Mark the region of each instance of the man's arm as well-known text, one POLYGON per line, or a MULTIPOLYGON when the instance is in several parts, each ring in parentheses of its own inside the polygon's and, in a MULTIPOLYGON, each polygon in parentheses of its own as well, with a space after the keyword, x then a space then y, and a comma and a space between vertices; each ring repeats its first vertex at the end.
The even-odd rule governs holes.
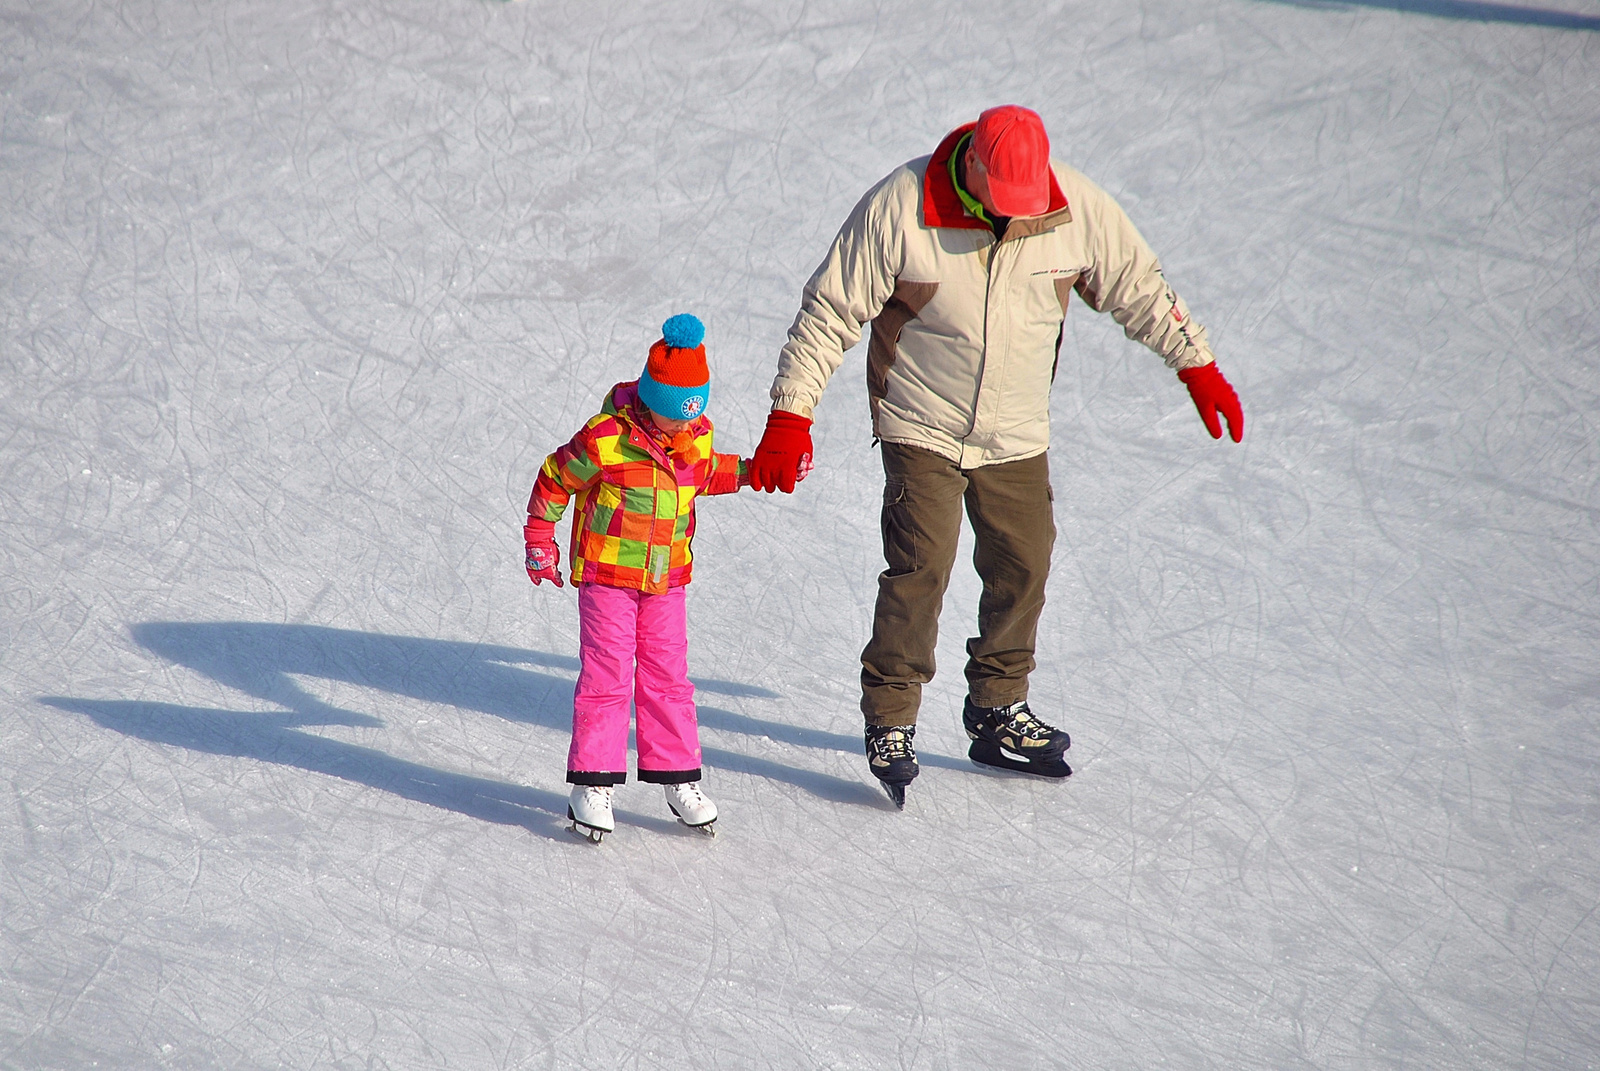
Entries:
POLYGON ((1187 306, 1165 281, 1159 260, 1118 204, 1102 190, 1080 177, 1088 197, 1081 197, 1074 209, 1082 211, 1089 234, 1093 261, 1075 288, 1091 308, 1108 313, 1122 326, 1128 338, 1152 349, 1175 371, 1210 363, 1215 359, 1206 340, 1206 329, 1191 319, 1187 306))
MULTIPOLYGON (((770 392, 774 405, 750 466, 752 488, 790 493, 811 468, 813 448, 809 431, 812 414, 828 382, 843 361, 843 353, 859 341, 865 324, 877 316, 892 294, 904 250, 897 212, 904 211, 903 198, 896 199, 896 185, 917 180, 911 168, 900 168, 867 193, 855 207, 804 289, 800 308, 778 361, 778 372, 770 392)), ((909 198, 915 212, 916 197, 909 198)))
POLYGON ((1203 326, 1193 321, 1184 302, 1166 282, 1158 259, 1117 203, 1088 180, 1081 180, 1084 194, 1079 201, 1089 233, 1093 262, 1076 287, 1085 302, 1097 311, 1108 311, 1131 339, 1149 347, 1175 369, 1188 390, 1211 437, 1220 438, 1223 419, 1234 442, 1241 442, 1244 425, 1242 408, 1233 389, 1216 366, 1203 326))
POLYGON ((801 306, 779 357, 777 374, 770 392, 775 408, 809 419, 828 382, 842 362, 844 352, 858 343, 865 325, 877 316, 894 291, 896 274, 903 259, 903 243, 894 215, 894 184, 916 180, 913 172, 900 168, 863 196, 839 231, 828 252, 804 288, 801 306))

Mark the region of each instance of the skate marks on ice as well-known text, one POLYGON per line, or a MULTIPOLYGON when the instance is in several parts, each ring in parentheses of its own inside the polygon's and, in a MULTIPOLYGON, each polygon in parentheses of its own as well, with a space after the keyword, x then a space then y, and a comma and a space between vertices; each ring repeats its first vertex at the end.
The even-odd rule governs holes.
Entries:
POLYGON ((1449 19, 1534 26, 1561 29, 1600 31, 1600 17, 1584 15, 1547 8, 1525 7, 1482 0, 1332 0, 1267 0, 1272 3, 1296 7, 1338 11, 1356 7, 1363 7, 1449 19))
MULTIPOLYGON (((102 727, 148 741, 214 754, 288 765, 372 787, 481 820, 524 827, 541 835, 565 839, 566 796, 553 792, 430 767, 371 748, 297 730, 313 726, 384 727, 382 718, 332 705, 308 693, 295 676, 326 679, 565 732, 570 727, 571 677, 578 670, 577 658, 505 646, 362 632, 322 626, 243 622, 148 622, 131 626, 131 636, 151 653, 282 710, 248 711, 196 707, 170 702, 41 696, 47 706, 89 717, 102 727), (552 668, 568 676, 536 672, 532 667, 552 668)), ((709 746, 703 750, 712 768, 787 783, 827 801, 857 805, 879 802, 867 785, 763 757, 709 746)), ((702 726, 812 748, 853 751, 861 745, 854 738, 701 706, 702 726)), ((776 692, 743 683, 695 678, 699 691, 733 697, 780 698, 776 692)), ((644 815, 628 816, 653 826, 644 815)))

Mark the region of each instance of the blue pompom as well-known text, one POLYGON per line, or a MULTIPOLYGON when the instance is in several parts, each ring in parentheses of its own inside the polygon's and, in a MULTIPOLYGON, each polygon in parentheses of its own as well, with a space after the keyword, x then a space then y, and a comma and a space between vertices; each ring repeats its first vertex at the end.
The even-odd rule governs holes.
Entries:
POLYGON ((700 345, 704 338, 705 328, 701 321, 692 314, 682 313, 671 317, 663 323, 663 340, 669 347, 681 349, 692 349, 700 345))

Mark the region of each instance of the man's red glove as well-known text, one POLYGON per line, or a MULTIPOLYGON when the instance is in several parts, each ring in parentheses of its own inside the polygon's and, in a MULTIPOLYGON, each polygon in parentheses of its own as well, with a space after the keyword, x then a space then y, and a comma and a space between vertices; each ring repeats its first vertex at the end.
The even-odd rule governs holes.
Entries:
POLYGON ((554 537, 555 523, 530 519, 525 525, 526 567, 531 581, 536 585, 547 579, 552 580, 558 588, 564 586, 559 567, 560 553, 554 537))
POLYGON ((812 468, 813 445, 809 431, 812 420, 783 410, 773 410, 769 415, 765 431, 751 461, 750 480, 752 488, 770 493, 775 490, 792 493, 797 482, 803 480, 812 468))
POLYGON ((1218 414, 1226 419, 1231 439, 1237 443, 1241 441, 1244 428, 1242 408, 1236 393, 1213 362, 1204 365, 1180 370, 1177 375, 1188 388, 1205 426, 1214 439, 1221 437, 1221 426, 1218 414))

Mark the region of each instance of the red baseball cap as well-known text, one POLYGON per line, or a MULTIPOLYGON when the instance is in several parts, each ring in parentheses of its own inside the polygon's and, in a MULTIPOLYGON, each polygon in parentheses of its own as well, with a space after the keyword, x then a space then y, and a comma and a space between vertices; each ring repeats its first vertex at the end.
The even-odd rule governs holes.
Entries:
POLYGON ((1030 109, 1016 105, 1005 105, 982 111, 973 134, 973 146, 988 175, 989 190, 995 207, 1003 216, 1034 216, 1044 213, 1050 204, 1049 143, 1040 115, 1030 109))

